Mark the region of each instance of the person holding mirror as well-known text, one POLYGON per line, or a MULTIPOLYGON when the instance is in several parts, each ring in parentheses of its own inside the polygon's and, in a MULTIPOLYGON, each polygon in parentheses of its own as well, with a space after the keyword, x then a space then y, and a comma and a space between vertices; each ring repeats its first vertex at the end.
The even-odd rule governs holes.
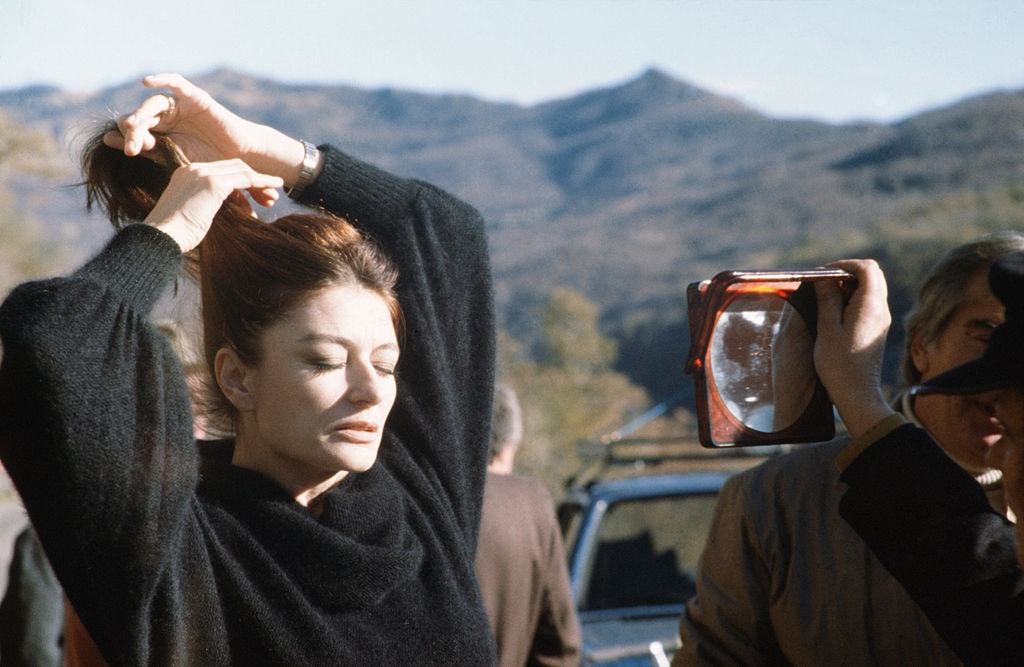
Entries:
MULTIPOLYGON (((853 439, 835 460, 843 483, 849 486, 839 502, 838 511, 922 608, 937 630, 965 663, 982 665, 1021 664, 1024 654, 1024 529, 993 510, 973 479, 936 445, 931 435, 891 409, 881 397, 879 371, 888 321, 884 277, 872 261, 845 261, 838 265, 856 274, 862 283, 849 306, 843 308, 834 291, 820 290, 820 334, 815 349, 815 365, 853 439), (911 469, 915 474, 913 486, 900 483, 911 469)), ((995 261, 989 274, 991 289, 1005 307, 1005 321, 992 332, 983 355, 926 381, 914 389, 917 395, 989 396, 997 420, 1005 430, 1001 439, 989 452, 989 459, 1002 470, 1009 506, 1019 516, 1024 510, 1024 251, 995 261)))
MULTIPOLYGON (((843 488, 833 461, 849 440, 840 437, 830 443, 804 446, 731 478, 722 489, 698 574, 697 593, 687 604, 680 621, 682 647, 674 659, 676 665, 719 663, 761 664, 775 660, 796 664, 912 664, 953 665, 961 662, 932 627, 927 618, 836 511, 843 488)), ((907 324, 904 371, 908 387, 982 354, 989 333, 1003 318, 1003 307, 987 287, 987 271, 994 260, 1024 248, 1024 233, 1006 232, 984 237, 951 250, 927 275, 907 324)), ((985 454, 1002 432, 991 420, 991 404, 983 397, 912 396, 904 391, 892 402, 893 407, 934 435, 944 450, 975 478, 997 512, 1007 511, 999 474, 986 463, 985 454)), ((913 489, 915 471, 907 471, 900 482, 913 489)))
POLYGON ((160 91, 88 145, 84 161, 88 191, 122 227, 98 255, 68 277, 22 284, 0 305, 0 452, 69 600, 108 663, 140 665, 494 664, 494 644, 473 571, 487 457, 495 352, 489 261, 482 219, 473 208, 432 185, 392 175, 325 144, 319 148, 239 117, 179 75, 146 77, 145 86, 160 91), (229 440, 196 444, 186 378, 173 349, 147 316, 158 296, 171 285, 183 264, 200 278, 211 411, 234 430, 229 440), (269 224, 254 219, 245 191, 260 205, 274 204, 283 185, 297 201, 323 210, 287 215, 269 224))

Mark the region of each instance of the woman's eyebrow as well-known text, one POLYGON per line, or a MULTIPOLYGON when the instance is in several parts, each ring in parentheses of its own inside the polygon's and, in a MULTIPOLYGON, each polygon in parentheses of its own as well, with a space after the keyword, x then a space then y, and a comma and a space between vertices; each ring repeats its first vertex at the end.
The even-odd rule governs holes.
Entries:
MULTIPOLYGON (((354 341, 341 336, 330 334, 325 334, 309 333, 299 339, 299 343, 310 343, 325 342, 345 347, 350 347, 355 345, 354 341)), ((374 348, 374 352, 381 351, 392 351, 399 354, 400 349, 397 343, 387 342, 379 345, 374 348)))
POLYGON ((346 338, 340 336, 327 334, 308 333, 299 339, 299 343, 307 343, 326 342, 341 345, 351 345, 353 342, 346 338))

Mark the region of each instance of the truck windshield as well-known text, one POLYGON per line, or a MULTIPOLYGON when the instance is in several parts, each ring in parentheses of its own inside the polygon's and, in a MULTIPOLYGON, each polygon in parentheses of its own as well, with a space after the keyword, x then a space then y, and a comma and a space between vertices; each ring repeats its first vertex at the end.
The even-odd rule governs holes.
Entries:
POLYGON ((592 553, 587 570, 589 574, 580 606, 580 611, 683 603, 695 590, 695 571, 709 530, 717 495, 710 493, 625 500, 610 505, 601 521, 596 548, 592 553))

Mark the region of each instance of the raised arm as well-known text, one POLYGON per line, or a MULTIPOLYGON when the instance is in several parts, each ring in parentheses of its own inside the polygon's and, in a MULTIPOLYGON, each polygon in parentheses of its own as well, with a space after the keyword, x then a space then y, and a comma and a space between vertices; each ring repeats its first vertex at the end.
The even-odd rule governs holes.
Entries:
POLYGON ((407 453, 427 475, 430 484, 439 484, 455 511, 462 529, 475 541, 485 473, 493 389, 495 341, 489 258, 481 217, 475 209, 432 185, 399 178, 327 146, 323 146, 323 171, 305 191, 301 201, 346 217, 382 247, 399 269, 398 295, 405 315, 407 327, 399 370, 398 400, 387 425, 396 446, 381 449, 384 461, 401 467, 400 457, 407 453))
POLYGON ((235 188, 280 186, 280 179, 260 176, 238 161, 179 169, 146 224, 134 225, 119 233, 99 255, 69 277, 21 285, 0 305, 0 331, 4 352, 0 376, 0 455, 16 484, 60 581, 96 639, 109 655, 122 656, 130 650, 123 634, 143 623, 159 580, 179 543, 197 479, 198 460, 192 433, 189 395, 180 365, 167 340, 148 321, 149 310, 179 270, 182 251, 202 237, 215 211, 235 188))

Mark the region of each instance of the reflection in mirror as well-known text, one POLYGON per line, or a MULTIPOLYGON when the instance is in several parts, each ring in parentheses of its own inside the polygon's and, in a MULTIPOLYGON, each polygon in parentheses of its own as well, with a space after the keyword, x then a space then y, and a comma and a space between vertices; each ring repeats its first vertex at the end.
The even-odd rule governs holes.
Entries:
POLYGON ((793 425, 804 413, 814 395, 816 380, 813 365, 813 339, 801 315, 786 299, 768 292, 737 295, 721 313, 711 338, 708 371, 728 411, 746 427, 765 433, 781 431, 793 425))

